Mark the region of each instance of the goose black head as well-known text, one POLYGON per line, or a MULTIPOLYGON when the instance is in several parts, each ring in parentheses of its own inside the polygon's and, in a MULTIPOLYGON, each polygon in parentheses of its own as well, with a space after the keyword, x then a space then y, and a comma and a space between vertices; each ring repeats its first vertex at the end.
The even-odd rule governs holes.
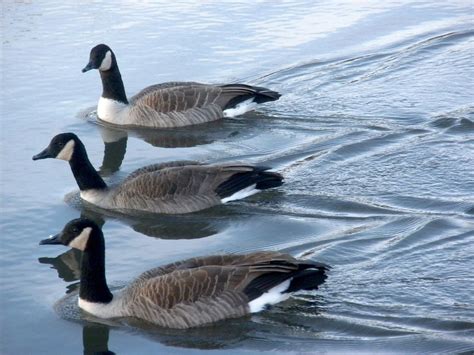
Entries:
POLYGON ((71 160, 75 150, 79 147, 82 147, 82 143, 77 136, 73 133, 63 133, 57 135, 53 138, 48 146, 43 151, 36 155, 34 155, 32 159, 35 160, 50 158, 63 159, 61 160, 69 161, 71 160))
POLYGON ((85 218, 80 218, 69 221, 60 233, 40 241, 39 245, 45 245, 60 244, 83 251, 87 249, 90 244, 96 239, 100 240, 102 233, 100 228, 96 223, 89 219, 85 218))
POLYGON ((91 49, 89 62, 82 70, 83 73, 93 69, 97 69, 101 71, 107 71, 111 69, 116 63, 115 56, 112 50, 107 45, 103 44, 99 44, 91 49))

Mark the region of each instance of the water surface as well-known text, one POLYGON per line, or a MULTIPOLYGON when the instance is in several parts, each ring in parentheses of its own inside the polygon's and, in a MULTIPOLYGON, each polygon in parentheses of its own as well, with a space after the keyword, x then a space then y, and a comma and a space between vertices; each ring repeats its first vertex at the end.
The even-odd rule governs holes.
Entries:
POLYGON ((465 352, 474 350, 474 106, 474 76, 472 3, 468 1, 433 2, 411 1, 316 2, 305 0, 242 2, 65 2, 47 1, 3 2, 2 32, 1 209, 1 353, 73 354, 106 351, 149 354, 217 349, 227 354, 259 351, 298 352, 465 352), (245 252, 264 249, 279 250, 332 264, 333 268, 325 285, 317 292, 300 293, 270 310, 248 317, 188 331, 163 330, 132 323, 99 322, 76 308, 79 253, 59 247, 38 247, 38 241, 60 230, 66 222, 83 214, 102 222, 106 237, 108 281, 118 288, 147 268, 188 257, 221 252, 245 252), (85 208, 75 196, 76 185, 67 164, 58 160, 31 161, 31 157, 45 147, 54 134, 72 130, 84 141, 92 162, 110 182, 119 180, 135 169, 156 162, 183 159, 217 162, 242 161, 270 165, 285 175, 286 185, 244 200, 186 216, 122 216, 85 208), (280 90, 283 98, 241 118, 195 127, 157 132, 144 130, 122 131, 99 126, 91 113, 101 91, 97 72, 81 73, 93 44, 108 43, 116 53, 129 96, 146 86, 163 81, 244 82, 280 90))

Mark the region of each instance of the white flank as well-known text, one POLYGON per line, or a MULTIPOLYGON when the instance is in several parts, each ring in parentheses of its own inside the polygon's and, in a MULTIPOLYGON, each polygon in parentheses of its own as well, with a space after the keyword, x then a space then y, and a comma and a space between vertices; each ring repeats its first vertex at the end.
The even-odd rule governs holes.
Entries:
POLYGON ((243 114, 249 111, 253 110, 257 107, 257 103, 254 102, 252 97, 250 99, 243 101, 233 108, 227 109, 223 111, 224 117, 235 117, 243 114))
POLYGON ((124 316, 124 313, 122 301, 120 295, 117 296, 114 294, 112 301, 108 303, 104 303, 92 302, 84 300, 79 297, 78 302, 78 306, 89 313, 96 316, 100 318, 108 318, 119 317, 124 316))
POLYGON ((100 65, 99 70, 104 71, 106 71, 110 69, 112 62, 111 52, 109 51, 107 51, 105 56, 100 65))
POLYGON ((261 190, 256 189, 256 183, 252 185, 247 187, 243 189, 238 191, 230 196, 227 197, 221 200, 222 203, 226 203, 230 201, 242 199, 257 193, 261 190))
POLYGON ((78 249, 84 251, 91 232, 92 228, 88 227, 82 230, 80 234, 73 239, 68 245, 72 248, 78 249))
POLYGON ((70 161, 72 157, 74 151, 75 141, 71 139, 72 140, 69 140, 56 157, 58 159, 64 160, 66 161, 70 161))
POLYGON ((102 97, 100 97, 97 108, 97 114, 100 119, 110 123, 117 124, 126 124, 125 120, 128 115, 128 105, 115 100, 102 97))
POLYGON ((291 280, 290 278, 282 283, 274 287, 259 297, 250 302, 249 301, 250 312, 254 313, 262 311, 266 305, 272 305, 280 302, 285 300, 289 298, 289 293, 282 293, 287 290, 290 284, 291 280))

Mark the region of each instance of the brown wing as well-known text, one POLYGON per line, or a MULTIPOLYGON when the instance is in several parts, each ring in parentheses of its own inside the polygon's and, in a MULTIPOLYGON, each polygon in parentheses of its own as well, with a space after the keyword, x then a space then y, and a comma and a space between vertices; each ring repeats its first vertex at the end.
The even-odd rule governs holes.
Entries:
POLYGON ((130 101, 131 105, 129 115, 134 120, 129 126, 141 126, 159 128, 163 128, 180 127, 214 121, 220 119, 223 115, 222 108, 215 102, 221 90, 220 87, 192 82, 170 82, 151 86, 146 88, 136 95, 130 101))
POLYGON ((259 295, 291 275, 298 267, 298 262, 289 255, 268 252, 243 255, 213 256, 205 258, 190 259, 182 262, 168 265, 145 273, 127 289, 125 301, 130 311, 130 315, 148 320, 166 327, 179 328, 186 328, 216 321, 222 319, 240 316, 249 313, 248 302, 255 297, 246 289, 253 283, 260 277, 266 275, 282 275, 278 278, 272 278, 274 282, 266 283, 259 295), (163 273, 160 277, 150 275, 163 273))
POLYGON ((145 92, 138 97, 134 103, 137 106, 145 106, 162 113, 177 112, 181 112, 196 108, 201 108, 213 104, 223 91, 218 87, 210 85, 196 84, 192 85, 184 86, 176 86, 154 89, 148 88, 145 92))
POLYGON ((150 86, 131 98, 129 115, 134 122, 129 123, 130 126, 140 126, 160 128, 180 127, 214 121, 223 117, 223 110, 232 107, 245 100, 253 98, 256 103, 276 100, 281 96, 276 92, 263 88, 240 84, 220 85, 209 85, 192 82, 172 82, 150 86))
POLYGON ((216 191, 217 187, 234 175, 240 172, 252 171, 254 168, 250 166, 233 166, 187 165, 154 170, 148 173, 141 173, 125 181, 114 191, 113 204, 119 208, 150 211, 157 213, 184 213, 193 212, 219 204, 221 199, 216 191))
POLYGON ((248 300, 244 293, 232 290, 229 286, 233 283, 234 278, 241 279, 237 275, 242 272, 233 270, 214 267, 205 267, 187 270, 181 270, 162 276, 150 279, 142 283, 140 288, 129 288, 124 291, 124 308, 128 310, 128 315, 147 320, 159 325, 172 328, 187 328, 216 321, 221 319, 241 316, 248 313, 248 300))

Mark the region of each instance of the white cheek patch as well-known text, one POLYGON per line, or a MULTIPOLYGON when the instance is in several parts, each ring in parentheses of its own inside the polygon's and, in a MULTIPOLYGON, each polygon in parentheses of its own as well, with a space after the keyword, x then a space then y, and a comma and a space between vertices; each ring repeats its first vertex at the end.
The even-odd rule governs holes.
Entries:
POLYGON ((83 231, 68 244, 70 247, 78 249, 84 251, 92 229, 91 227, 88 227, 83 229, 83 231))
POLYGON ((111 51, 107 51, 105 56, 99 68, 99 70, 104 71, 106 71, 110 69, 112 62, 112 60, 111 51))
POLYGON ((57 159, 61 159, 66 161, 70 161, 72 157, 74 151, 75 141, 71 139, 71 140, 67 142, 67 143, 59 153, 56 157, 57 159))

